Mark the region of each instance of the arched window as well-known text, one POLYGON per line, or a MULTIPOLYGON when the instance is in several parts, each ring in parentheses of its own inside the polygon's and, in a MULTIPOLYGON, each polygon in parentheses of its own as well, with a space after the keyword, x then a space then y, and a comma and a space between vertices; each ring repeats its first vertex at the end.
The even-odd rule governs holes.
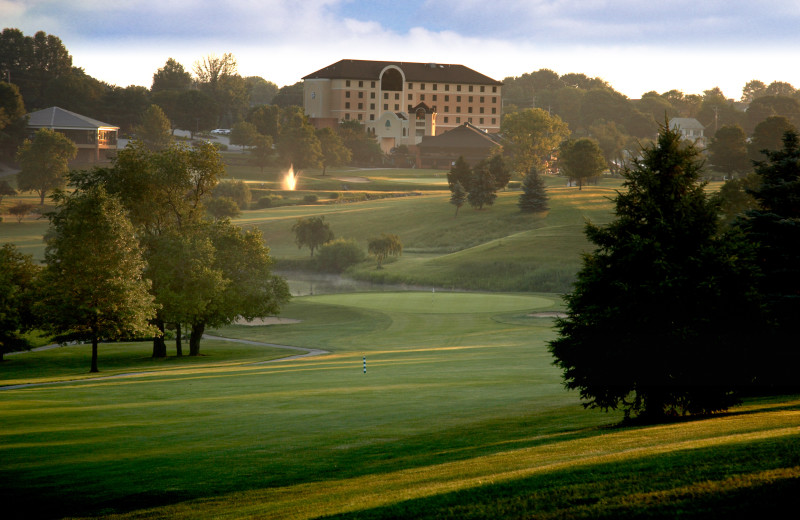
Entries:
POLYGON ((386 91, 403 91, 403 81, 402 74, 397 69, 391 68, 384 72, 381 78, 381 90, 386 91))

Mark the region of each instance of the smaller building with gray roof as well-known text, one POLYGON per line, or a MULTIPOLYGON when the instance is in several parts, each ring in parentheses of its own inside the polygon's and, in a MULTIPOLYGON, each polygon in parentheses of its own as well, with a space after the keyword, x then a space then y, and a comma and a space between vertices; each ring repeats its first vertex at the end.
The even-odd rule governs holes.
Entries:
POLYGON ((51 107, 28 114, 28 133, 31 138, 39 128, 47 128, 62 133, 72 141, 78 148, 78 153, 74 161, 84 163, 106 162, 110 160, 111 156, 117 149, 119 127, 102 122, 58 107, 51 107))

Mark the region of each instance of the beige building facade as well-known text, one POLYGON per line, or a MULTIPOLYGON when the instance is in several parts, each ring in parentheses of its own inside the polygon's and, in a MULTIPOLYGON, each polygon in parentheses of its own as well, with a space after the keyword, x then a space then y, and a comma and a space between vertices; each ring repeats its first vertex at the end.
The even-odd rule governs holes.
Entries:
POLYGON ((467 122, 491 134, 500 130, 502 83, 462 65, 351 60, 342 60, 304 77, 304 111, 316 127, 334 127, 343 121, 356 120, 362 123, 370 134, 374 135, 385 152, 400 145, 415 146, 426 136, 437 136, 467 122))

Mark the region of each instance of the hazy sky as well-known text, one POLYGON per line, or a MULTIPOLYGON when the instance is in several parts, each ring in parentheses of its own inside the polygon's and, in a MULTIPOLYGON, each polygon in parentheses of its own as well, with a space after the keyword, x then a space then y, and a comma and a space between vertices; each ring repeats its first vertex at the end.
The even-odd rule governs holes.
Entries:
POLYGON ((121 86, 133 84, 150 87, 153 73, 172 56, 190 70, 196 61, 209 54, 234 53, 242 76, 258 75, 283 86, 341 59, 359 59, 463 64, 498 80, 547 67, 562 75, 573 71, 603 78, 617 90, 635 99, 650 89, 660 93, 674 88, 689 94, 719 86, 728 97, 738 99, 747 80, 786 81, 800 88, 800 0, 674 0, 655 2, 649 0, 107 0, 0 0, 0 19, 3 27, 17 27, 30 36, 40 29, 60 37, 72 55, 74 64, 98 79, 121 86))

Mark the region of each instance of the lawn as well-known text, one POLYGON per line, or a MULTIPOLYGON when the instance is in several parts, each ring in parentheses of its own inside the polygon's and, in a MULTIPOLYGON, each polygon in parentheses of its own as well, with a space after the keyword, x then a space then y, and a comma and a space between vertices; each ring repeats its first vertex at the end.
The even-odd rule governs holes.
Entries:
MULTIPOLYGON (((116 346, 100 345, 101 376, 157 369, 148 373, 118 378, 72 381, 0 391, 0 482, 0 494, 9 512, 25 507, 23 518, 120 515, 113 518, 319 518, 329 514, 350 518, 482 518, 607 516, 619 517, 636 510, 669 517, 675 510, 698 511, 749 512, 766 497, 771 505, 784 503, 800 477, 800 398, 753 400, 727 416, 655 426, 618 426, 620 415, 582 409, 575 394, 564 391, 545 344, 553 337, 552 320, 535 315, 563 308, 555 294, 412 293, 364 293, 296 298, 281 315, 297 323, 265 326, 230 326, 213 333, 232 337, 329 350, 329 354, 291 361, 251 364, 278 354, 222 341, 204 341, 202 359, 171 358, 154 368, 143 344, 132 349, 126 360, 117 359, 116 346)), ((89 362, 84 347, 67 347, 59 350, 13 356, 0 367, 3 383, 71 379, 89 362)))

